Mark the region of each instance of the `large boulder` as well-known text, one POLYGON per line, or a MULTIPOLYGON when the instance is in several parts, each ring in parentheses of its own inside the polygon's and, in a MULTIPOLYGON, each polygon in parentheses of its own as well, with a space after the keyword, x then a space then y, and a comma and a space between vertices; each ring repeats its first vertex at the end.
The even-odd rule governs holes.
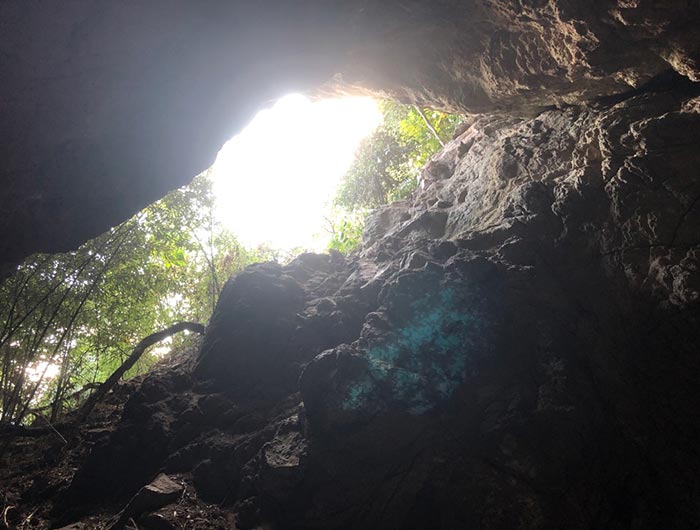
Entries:
POLYGON ((280 265, 268 264, 249 269, 238 275, 226 284, 220 297, 205 340, 196 370, 199 376, 208 379, 225 382, 226 390, 238 396, 252 398, 263 397, 271 393, 277 397, 288 394, 295 386, 295 378, 289 380, 291 359, 288 347, 297 325, 297 315, 304 309, 305 293, 295 279, 284 273, 280 265))

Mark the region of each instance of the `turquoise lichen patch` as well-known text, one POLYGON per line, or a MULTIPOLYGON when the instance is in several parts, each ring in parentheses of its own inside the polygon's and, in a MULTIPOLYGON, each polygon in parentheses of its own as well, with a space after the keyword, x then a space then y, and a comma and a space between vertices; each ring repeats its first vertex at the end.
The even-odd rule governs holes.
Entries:
POLYGON ((411 316, 406 324, 391 334, 380 343, 371 346, 367 352, 368 369, 367 379, 353 383, 347 388, 343 406, 345 410, 355 409, 369 405, 371 400, 389 400, 413 414, 423 414, 440 402, 450 397, 464 380, 469 347, 479 330, 480 319, 474 309, 467 311, 454 288, 446 288, 438 292, 429 293, 411 304, 411 316), (382 395, 377 395, 381 387, 382 395))
POLYGON ((343 408, 348 409, 357 409, 363 407, 374 389, 374 383, 369 380, 365 380, 350 386, 347 397, 343 403, 343 408))

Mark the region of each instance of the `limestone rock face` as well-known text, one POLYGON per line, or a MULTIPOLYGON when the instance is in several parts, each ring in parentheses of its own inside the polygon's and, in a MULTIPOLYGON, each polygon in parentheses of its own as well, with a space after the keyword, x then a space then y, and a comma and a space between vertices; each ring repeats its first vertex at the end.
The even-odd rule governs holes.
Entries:
POLYGON ((700 356, 700 97, 696 3, 684 1, 449 1, 284 2, 108 3, 83 0, 58 4, 9 1, 0 4, 3 74, 0 94, 2 173, 2 260, 8 264, 30 251, 76 244, 204 168, 228 134, 280 88, 316 87, 338 73, 329 90, 367 90, 474 113, 454 140, 426 166, 414 196, 376 211, 367 224, 362 247, 353 256, 303 254, 287 266, 257 264, 226 284, 201 348, 179 364, 153 371, 130 394, 115 424, 70 436, 69 447, 55 445, 26 469, 0 476, 32 486, 11 501, 47 524, 97 528, 110 520, 137 491, 163 472, 186 487, 177 507, 149 514, 151 524, 177 528, 282 528, 294 530, 397 529, 693 529, 700 518, 700 356), (47 462, 63 462, 63 476, 42 482, 47 462))
POLYGON ((307 366, 300 381, 312 450, 309 455, 334 481, 312 499, 337 516, 327 527, 414 528, 540 528, 657 527, 692 528, 698 515, 696 497, 698 460, 691 456, 700 428, 694 409, 700 401, 696 347, 700 314, 698 251, 700 221, 697 137, 700 127, 695 86, 681 86, 677 91, 641 94, 608 106, 545 112, 533 119, 478 117, 425 171, 421 190, 412 202, 386 208, 405 211, 402 223, 371 222, 361 256, 386 271, 376 310, 368 315, 358 340, 323 353, 307 366))
MULTIPOLYGON (((221 504, 239 528, 344 529, 487 529, 694 528, 699 517, 700 365, 696 347, 700 338, 700 177, 699 173, 700 89, 675 77, 667 85, 596 105, 544 111, 534 118, 479 116, 425 168, 420 188, 411 199, 379 209, 367 225, 364 244, 354 256, 304 254, 287 266, 259 265, 228 281, 199 354, 180 367, 151 374, 131 397, 113 434, 94 447, 64 493, 76 519, 109 497, 127 498, 160 471, 179 477, 205 502, 221 504)), ((169 514, 173 528, 188 527, 169 514)))
POLYGON ((46 1, 7 0, 0 5, 0 233, 0 273, 5 274, 11 265, 32 252, 66 250, 104 231, 209 167, 221 145, 272 99, 294 90, 383 94, 436 107, 477 113, 498 111, 529 115, 547 106, 573 104, 637 88, 665 70, 673 70, 691 80, 700 81, 699 6, 686 0, 603 0, 589 3, 576 0, 367 0, 363 1, 273 0, 264 2, 163 0, 107 3, 96 0, 46 1))

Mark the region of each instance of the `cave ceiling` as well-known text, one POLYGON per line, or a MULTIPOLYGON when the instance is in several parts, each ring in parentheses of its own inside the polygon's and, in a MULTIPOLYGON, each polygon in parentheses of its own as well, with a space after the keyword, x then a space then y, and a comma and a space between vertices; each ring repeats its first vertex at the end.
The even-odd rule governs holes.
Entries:
POLYGON ((549 107, 585 104, 597 98, 631 91, 670 69, 693 81, 700 81, 700 40, 697 35, 700 7, 697 2, 628 0, 518 0, 286 1, 203 1, 6 0, 0 4, 0 223, 0 273, 7 273, 13 265, 31 253, 67 250, 117 224, 210 166, 223 143, 243 128, 255 113, 288 92, 368 93, 464 113, 502 113, 531 116, 549 107))

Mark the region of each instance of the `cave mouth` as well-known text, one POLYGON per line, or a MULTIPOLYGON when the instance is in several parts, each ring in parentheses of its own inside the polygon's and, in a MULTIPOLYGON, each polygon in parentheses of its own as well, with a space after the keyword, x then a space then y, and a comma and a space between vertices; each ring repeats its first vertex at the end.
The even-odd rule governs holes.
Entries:
POLYGON ((215 312, 220 294, 231 279, 254 264, 285 265, 297 258, 345 263, 345 257, 361 245, 365 218, 371 210, 414 194, 423 164, 448 142, 461 117, 390 101, 361 98, 310 99, 297 93, 280 99, 253 118, 247 128, 225 145, 211 168, 114 227, 67 253, 29 255, 0 286, 0 297, 7 302, 0 311, 0 350, 10 368, 0 372, 0 426, 28 424, 32 410, 49 411, 51 422, 76 409, 83 390, 93 388, 97 383, 141 376, 171 352, 195 347, 186 332, 197 333, 215 312), (151 337, 159 338, 147 354, 139 345, 151 337))
POLYGON ((331 213, 333 199, 340 181, 351 165, 360 144, 382 122, 382 115, 375 100, 365 97, 350 97, 313 100, 301 94, 289 94, 279 99, 270 107, 260 111, 242 131, 223 146, 208 174, 212 182, 216 205, 216 217, 245 247, 256 248, 262 246, 287 254, 298 251, 324 251, 328 246, 331 233, 326 225, 331 213))
MULTIPOLYGON (((436 529, 697 528, 700 517, 700 355, 700 149, 700 99, 668 86, 630 95, 670 68, 685 79, 700 82, 700 2, 452 0, 129 2, 30 2, 0 1, 0 149, 3 186, 0 201, 0 277, 34 252, 65 252, 106 231, 76 251, 23 263, 0 289, 0 499, 3 527, 138 528, 436 529), (220 147, 278 94, 325 88, 332 87, 470 115, 421 174, 417 192, 373 215, 365 226, 366 242, 354 253, 303 254, 284 266, 232 242, 200 237, 210 226, 179 188, 211 166, 220 147), (150 367, 130 364, 156 338, 186 330, 198 336, 173 340, 171 363, 118 387, 109 385, 150 367), (66 367, 46 387, 36 375, 59 361, 66 367), (131 511, 156 495, 164 501, 152 514, 131 511), (3 434, 25 438, 3 455, 3 434)), ((290 192, 317 189, 289 173, 291 155, 300 155, 302 168, 330 152, 295 128, 286 134, 275 119, 260 152, 248 148, 249 166, 222 173, 233 191, 219 194, 220 209, 243 215, 243 229, 267 221, 279 231, 308 211, 290 192), (262 167, 276 167, 274 183, 260 172, 262 167)))

